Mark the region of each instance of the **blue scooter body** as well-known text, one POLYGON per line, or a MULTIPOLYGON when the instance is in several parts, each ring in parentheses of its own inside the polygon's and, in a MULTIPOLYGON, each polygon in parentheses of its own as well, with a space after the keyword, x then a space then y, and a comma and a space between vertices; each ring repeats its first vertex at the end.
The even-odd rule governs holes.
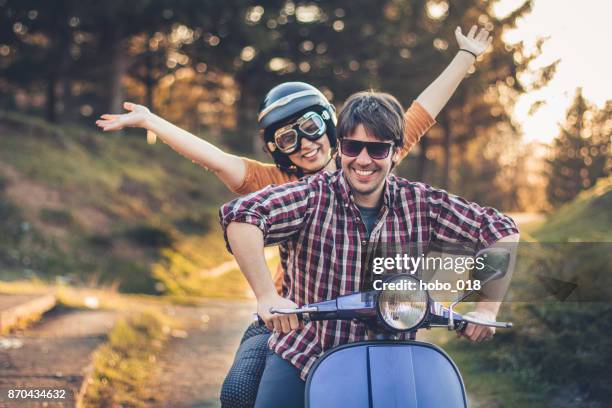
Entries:
POLYGON ((311 370, 306 385, 306 407, 323 408, 351 407, 356 408, 410 408, 440 408, 467 407, 465 388, 460 374, 454 363, 444 351, 432 344, 415 341, 369 341, 349 344, 330 350, 320 358, 311 370))

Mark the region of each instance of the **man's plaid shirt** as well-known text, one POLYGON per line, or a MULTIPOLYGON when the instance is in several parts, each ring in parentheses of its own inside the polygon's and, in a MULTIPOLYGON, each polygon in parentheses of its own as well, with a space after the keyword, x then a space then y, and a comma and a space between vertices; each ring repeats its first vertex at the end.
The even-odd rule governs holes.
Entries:
MULTIPOLYGON (((422 183, 413 182, 391 175, 387 177, 383 200, 378 219, 367 240, 367 232, 342 171, 326 172, 289 184, 268 187, 225 204, 220 210, 220 221, 225 231, 230 222, 250 223, 262 229, 265 245, 282 244, 282 263, 286 272, 283 287, 285 297, 300 305, 327 300, 359 291, 366 277, 362 257, 379 242, 392 244, 401 248, 418 248, 422 253, 432 241, 471 243, 477 249, 489 246, 503 237, 519 232, 513 220, 494 209, 483 207, 422 183)), ((363 324, 347 321, 306 322, 303 329, 284 334, 274 332, 269 343, 272 350, 301 370, 301 375, 304 380, 309 370, 320 355, 331 347, 365 339, 365 328, 363 324)))

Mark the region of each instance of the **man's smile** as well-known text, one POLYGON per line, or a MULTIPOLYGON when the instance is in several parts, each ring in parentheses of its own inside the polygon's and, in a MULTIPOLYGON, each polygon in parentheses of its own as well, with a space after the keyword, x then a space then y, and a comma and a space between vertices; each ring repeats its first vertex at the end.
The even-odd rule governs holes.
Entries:
POLYGON ((351 172, 354 174, 357 181, 364 183, 368 182, 372 180, 375 173, 376 173, 377 169, 373 169, 371 168, 367 169, 363 169, 357 168, 351 166, 351 172))

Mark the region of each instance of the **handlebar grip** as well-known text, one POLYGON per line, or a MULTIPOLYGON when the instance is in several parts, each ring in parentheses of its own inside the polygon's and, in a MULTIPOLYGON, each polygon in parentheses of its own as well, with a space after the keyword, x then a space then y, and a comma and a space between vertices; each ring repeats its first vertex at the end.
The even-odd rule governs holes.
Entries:
POLYGON ((459 332, 463 333, 468 324, 471 323, 476 325, 489 327, 500 328, 508 328, 508 329, 513 327, 513 323, 511 322, 486 321, 478 319, 463 317, 463 319, 457 322, 455 330, 459 331, 459 332))
MULTIPOLYGON (((253 323, 255 323, 259 326, 265 326, 265 323, 257 313, 253 313, 252 317, 253 319, 253 323)), ((303 315, 302 314, 298 314, 297 317, 298 317, 298 321, 302 322, 304 321, 308 321, 308 319, 305 319, 303 315)))
POLYGON ((467 327, 467 322, 463 320, 462 320, 456 324, 455 331, 462 334, 464 333, 467 327))
POLYGON ((253 323, 259 326, 265 326, 265 323, 257 313, 253 313, 252 315, 253 323))

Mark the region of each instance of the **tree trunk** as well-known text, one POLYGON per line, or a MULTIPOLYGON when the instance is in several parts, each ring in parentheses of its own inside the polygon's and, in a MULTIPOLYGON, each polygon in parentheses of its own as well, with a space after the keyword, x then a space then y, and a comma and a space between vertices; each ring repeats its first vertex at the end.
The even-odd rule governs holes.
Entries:
POLYGON ((429 137, 425 135, 421 139, 419 143, 420 151, 418 159, 417 176, 417 181, 425 182, 426 173, 427 167, 427 153, 429 142, 429 137))
POLYGON ((110 92, 108 112, 113 113, 121 113, 122 109, 122 104, 124 100, 124 96, 122 80, 127 71, 127 58, 120 29, 115 26, 115 30, 111 31, 111 35, 110 72, 110 92))
POLYGON ((61 103, 62 107, 61 111, 62 113, 61 117, 62 121, 69 121, 75 117, 72 96, 72 80, 70 70, 72 58, 69 52, 69 40, 68 38, 65 44, 65 48, 62 52, 59 66, 60 74, 59 72, 61 91, 61 103))
POLYGON ((441 124, 444 133, 443 138, 443 151, 444 159, 442 179, 442 189, 449 189, 450 181, 451 156, 452 134, 449 115, 446 114, 440 124, 441 124))
MULTIPOLYGON (((153 52, 150 47, 150 41, 147 41, 147 50, 145 56, 145 103, 148 108, 153 111, 154 109, 153 102, 153 98, 155 83, 153 76, 153 52)), ((149 34, 148 39, 152 38, 149 34)))
POLYGON ((236 115, 237 119, 236 128, 236 136, 230 141, 231 147, 242 153, 254 153, 259 154, 262 150, 263 144, 257 134, 257 98, 250 89, 246 83, 240 83, 240 97, 236 105, 236 115))
POLYGON ((147 62, 147 75, 145 81, 145 104, 149 109, 153 111, 154 109, 153 102, 154 104, 154 98, 155 84, 151 74, 151 67, 147 62))
POLYGON ((55 91, 57 80, 55 73, 53 71, 49 71, 47 78, 46 101, 46 109, 45 116, 46 120, 52 123, 56 123, 57 119, 56 112, 56 106, 57 100, 55 91))

